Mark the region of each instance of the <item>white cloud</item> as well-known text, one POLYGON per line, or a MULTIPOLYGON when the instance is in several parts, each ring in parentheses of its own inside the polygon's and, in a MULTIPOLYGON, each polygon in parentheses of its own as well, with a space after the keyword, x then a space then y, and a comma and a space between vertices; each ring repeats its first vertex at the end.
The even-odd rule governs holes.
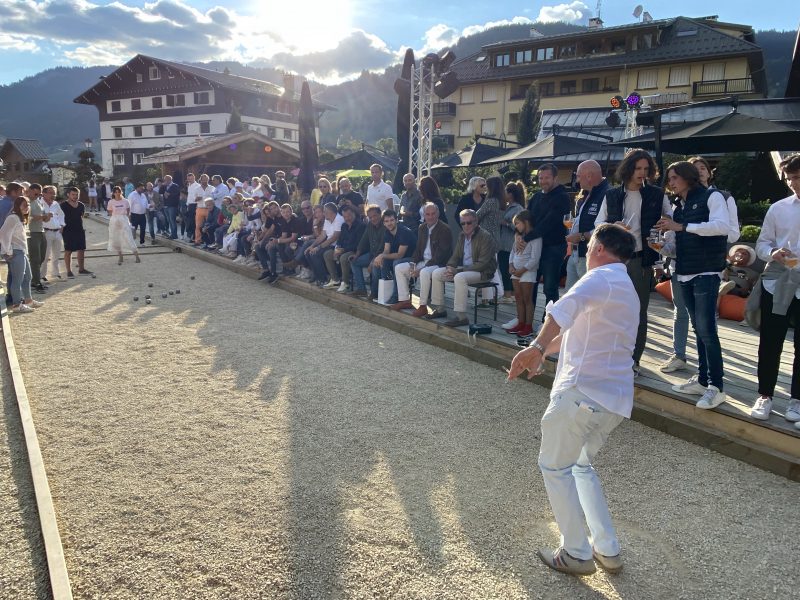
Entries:
POLYGON ((574 1, 568 4, 561 4, 553 6, 543 6, 540 10, 537 21, 542 23, 557 22, 565 22, 572 23, 586 20, 589 16, 589 8, 584 2, 578 1, 574 1))
POLYGON ((32 39, 20 36, 0 32, 0 49, 22 52, 39 52, 39 45, 32 39))
POLYGON ((459 38, 476 34, 492 28, 509 25, 531 24, 535 23, 530 18, 522 16, 515 16, 514 18, 487 22, 483 24, 471 25, 459 31, 451 27, 444 24, 437 24, 427 30, 422 38, 424 43, 422 47, 417 53, 424 54, 444 48, 455 44, 459 38))

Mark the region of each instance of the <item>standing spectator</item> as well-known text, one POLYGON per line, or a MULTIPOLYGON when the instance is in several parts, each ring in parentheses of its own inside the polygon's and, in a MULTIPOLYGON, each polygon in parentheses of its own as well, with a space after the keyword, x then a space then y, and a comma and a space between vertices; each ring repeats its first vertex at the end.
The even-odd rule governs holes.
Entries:
POLYGON ((196 181, 195 173, 189 172, 186 177, 187 192, 186 207, 186 237, 187 241, 194 242, 197 228, 196 217, 198 202, 203 200, 205 196, 203 189, 198 181, 196 181))
POLYGON ((367 205, 367 214, 368 222, 364 233, 356 251, 355 256, 352 260, 354 287, 353 296, 366 297, 370 300, 377 298, 380 267, 375 264, 374 260, 382 251, 384 247, 385 229, 382 221, 380 209, 375 205, 367 205), (363 271, 366 267, 370 274, 370 294, 367 293, 363 271))
POLYGON ((567 292, 586 272, 586 254, 589 240, 594 229, 596 220, 601 206, 609 187, 609 183, 602 175, 600 164, 593 160, 581 162, 576 171, 577 182, 584 193, 578 197, 572 227, 566 237, 567 242, 571 245, 571 253, 567 265, 567 275, 565 288, 567 292))
MULTIPOLYGON (((382 212, 382 219, 385 230, 384 239, 384 248, 382 253, 374 258, 374 265, 380 268, 380 278, 386 280, 393 279, 395 266, 409 260, 416 245, 416 235, 404 225, 398 222, 396 212, 390 208, 382 212)), ((387 304, 393 304, 397 302, 397 289, 396 286, 387 304)))
MULTIPOLYGON (((135 187, 128 177, 123 177, 124 191, 124 196, 127 197, 134 191, 135 187)), ((113 188, 112 191, 113 193, 113 188)))
POLYGON ((390 185, 383 181, 383 167, 378 163, 371 165, 370 170, 372 180, 367 189, 366 199, 367 203, 377 205, 382 214, 387 209, 394 210, 393 202, 392 198, 394 194, 390 185))
POLYGON ((465 210, 477 210, 486 194, 486 182, 484 178, 475 176, 470 179, 467 186, 467 193, 461 197, 456 207, 455 218, 460 227, 460 214, 465 210))
POLYGON ((273 193, 276 197, 275 200, 281 205, 290 201, 290 193, 286 179, 285 171, 279 170, 275 174, 275 181, 273 187, 273 193))
POLYGON ((431 307, 435 310, 425 318, 432 319, 447 317, 447 312, 444 307, 444 281, 453 281, 455 289, 454 302, 455 317, 444 324, 453 327, 469 324, 467 313, 467 284, 492 278, 497 268, 496 258, 497 248, 492 236, 478 226, 478 218, 475 211, 465 210, 459 215, 462 229, 454 251, 446 266, 435 270, 432 275, 431 307))
MULTIPOLYGON (((573 208, 567 189, 557 182, 558 171, 554 164, 546 163, 538 169, 538 181, 541 188, 529 201, 527 209, 532 217, 533 229, 523 238, 526 243, 538 238, 542 238, 542 250, 539 269, 533 288, 533 303, 535 308, 538 293, 538 278, 543 280, 545 303, 556 302, 559 297, 559 287, 562 266, 566 255, 566 229, 563 223, 563 216, 573 208)), ((521 242, 517 248, 520 253, 523 249, 521 242)))
POLYGON ((698 373, 683 384, 672 386, 673 390, 681 393, 701 396, 695 405, 702 409, 712 409, 727 400, 723 388, 723 359, 718 335, 716 314, 720 275, 726 265, 727 237, 730 226, 725 199, 719 192, 707 189, 700 184, 698 171, 690 162, 680 161, 668 166, 667 177, 669 187, 679 200, 672 219, 664 216, 657 223, 662 230, 675 232, 676 260, 675 271, 696 337, 698 352, 698 373))
POLYGON ((92 275, 92 272, 85 268, 85 256, 86 242, 85 231, 83 227, 83 218, 85 211, 85 205, 79 201, 79 191, 77 187, 70 187, 66 189, 67 199, 60 204, 64 216, 65 225, 62 231, 64 246, 64 258, 68 279, 74 279, 71 260, 73 252, 77 254, 78 270, 79 275, 92 275))
POLYGON ((87 184, 87 194, 89 205, 89 212, 98 212, 98 191, 95 180, 92 177, 87 184))
POLYGON ((726 206, 728 213, 730 228, 727 237, 728 244, 732 244, 738 241, 740 237, 740 232, 737 206, 734 197, 727 191, 718 189, 714 184, 714 176, 709 163, 704 157, 696 156, 687 160, 696 167, 700 176, 700 182, 703 186, 720 192, 726 200, 726 206))
POLYGON ((627 268, 640 302, 639 328, 633 358, 635 375, 640 373, 639 363, 645 347, 647 338, 649 301, 653 282, 653 266, 659 255, 647 245, 646 240, 662 215, 667 216, 672 214, 671 204, 661 188, 651 185, 650 181, 656 176, 656 166, 652 157, 645 150, 635 149, 628 152, 617 168, 616 177, 623 185, 609 189, 599 211, 595 224, 610 222, 622 225, 633 234, 637 244, 634 256, 627 262, 627 268))
POLYGON ((225 197, 229 196, 229 191, 227 186, 220 175, 213 175, 211 179, 212 186, 214 187, 214 192, 212 193, 212 197, 217 208, 221 209, 223 200, 225 197))
POLYGON ((196 197, 195 220, 195 227, 193 237, 194 246, 199 246, 201 243, 201 230, 207 214, 207 210, 205 204, 205 199, 210 197, 213 199, 214 188, 210 185, 208 174, 202 174, 199 179, 198 186, 195 190, 196 197))
POLYGON ((413 174, 408 173, 404 175, 402 180, 404 189, 400 199, 400 207, 399 212, 401 220, 407 227, 413 231, 419 227, 421 219, 421 208, 423 203, 421 193, 417 186, 416 180, 413 174))
POLYGON ((424 222, 418 227, 417 240, 416 246, 410 262, 399 263, 395 268, 395 276, 397 288, 398 302, 391 306, 392 310, 413 309, 409 284, 410 277, 419 278, 420 284, 419 307, 414 311, 413 316, 423 317, 428 314, 427 305, 430 300, 431 285, 433 272, 438 268, 445 267, 452 253, 452 234, 448 225, 440 220, 439 208, 434 203, 426 203, 423 207, 424 222))
POLYGON ((56 200, 56 188, 53 186, 45 186, 42 191, 44 200, 50 215, 50 219, 44 222, 44 230, 47 247, 42 266, 42 281, 48 281, 48 273, 51 272, 56 279, 61 280, 60 267, 60 260, 63 249, 62 231, 64 226, 64 215, 59 204, 56 200))
POLYGON ((147 213, 149 206, 149 200, 145 191, 145 183, 138 182, 134 191, 127 199, 129 203, 130 217, 130 225, 134 231, 139 230, 139 245, 144 247, 147 221, 147 213))
POLYGON ((331 278, 335 280, 338 276, 337 268, 341 268, 341 282, 337 290, 340 294, 347 292, 350 286, 350 278, 351 272, 349 259, 355 252, 364 233, 365 227, 362 219, 358 217, 352 205, 345 205, 341 210, 341 215, 344 221, 333 252, 326 252, 324 256, 327 270, 331 278))
MULTIPOLYGON (((24 194, 24 189, 19 183, 11 182, 6 187, 4 191, 4 195, 0 200, 0 227, 3 225, 6 219, 13 209, 15 200, 24 194)), ((10 290, 13 283, 13 279, 12 270, 9 268, 6 283, 6 304, 11 306, 12 300, 10 290)))
POLYGON ((179 185, 174 182, 171 175, 166 175, 160 188, 159 191, 163 198, 164 206, 168 222, 170 240, 178 240, 177 217, 180 209, 181 199, 181 190, 179 185))
POLYGON ((28 246, 28 253, 31 271, 31 288, 38 293, 45 293, 47 288, 41 280, 41 266, 44 260, 47 248, 47 243, 44 231, 45 222, 50 220, 50 213, 44 201, 41 197, 41 187, 38 183, 34 183, 29 186, 27 193, 29 203, 28 228, 30 235, 28 246))
MULTIPOLYGON (((516 297, 517 323, 516 327, 507 328, 508 333, 515 334, 520 337, 525 337, 533 334, 533 320, 534 308, 532 300, 532 287, 537 274, 541 252, 542 242, 541 237, 527 243, 521 253, 517 253, 516 244, 512 244, 512 249, 509 259, 509 269, 511 273, 513 289, 516 297)), ((522 238, 533 228, 530 218, 528 211, 523 211, 514 216, 514 223, 516 235, 522 238)))
POLYGON ((795 428, 800 428, 800 342, 797 327, 800 322, 800 271, 797 266, 800 255, 800 154, 794 154, 781 161, 781 168, 793 194, 773 204, 767 212, 756 246, 758 257, 767 262, 760 284, 751 293, 748 311, 755 310, 760 317, 760 334, 758 358, 758 397, 750 413, 753 418, 764 420, 769 419, 785 338, 791 322, 795 323, 794 354, 789 404, 785 413, 785 419, 795 423, 795 428))
MULTIPOLYGON (((135 255, 136 263, 141 263, 131 227, 131 205, 129 200, 122 197, 122 189, 116 186, 112 192, 112 198, 107 204, 107 210, 110 216, 109 225, 109 237, 107 250, 118 254, 118 265, 123 265, 123 252, 130 251, 135 255)), ((130 196, 139 199, 136 195, 139 189, 143 189, 143 184, 137 184, 137 188, 130 196)))
POLYGON ((25 224, 28 220, 29 206, 28 198, 23 195, 15 196, 12 209, 5 219, 0 230, 0 253, 7 262, 9 270, 14 275, 10 279, 14 283, 9 285, 9 291, 12 297, 11 310, 16 313, 31 313, 35 308, 42 307, 44 303, 33 300, 31 294, 31 267, 28 256, 27 247, 27 238, 25 230, 25 224))
MULTIPOLYGON (((513 303, 515 294, 512 283, 509 262, 510 254, 513 248, 517 231, 513 218, 524 209, 523 205, 525 201, 525 191, 524 184, 520 181, 508 183, 505 188, 506 206, 500 218, 498 252, 498 265, 502 280, 504 292, 503 301, 507 303, 513 303)), ((530 275, 531 283, 535 274, 530 275)))
POLYGON ((102 184, 98 186, 98 193, 97 197, 98 203, 98 210, 101 212, 106 212, 105 203, 111 198, 113 186, 109 178, 104 178, 102 184))
MULTIPOLYGON (((496 248, 499 248, 500 240, 500 226, 501 214, 505 207, 505 191, 502 179, 497 176, 493 176, 486 179, 487 193, 486 197, 480 205, 476 212, 478 216, 480 228, 490 234, 494 241, 496 248)), ((498 269, 491 279, 498 284, 498 292, 499 296, 504 296, 505 289, 498 269)), ((484 297, 482 305, 487 306, 490 302, 484 297)))
POLYGON ((436 205, 439 210, 439 219, 446 224, 448 223, 445 206, 441 197, 441 193, 438 185, 433 177, 429 176, 425 176, 420 179, 419 188, 422 203, 432 203, 436 205))

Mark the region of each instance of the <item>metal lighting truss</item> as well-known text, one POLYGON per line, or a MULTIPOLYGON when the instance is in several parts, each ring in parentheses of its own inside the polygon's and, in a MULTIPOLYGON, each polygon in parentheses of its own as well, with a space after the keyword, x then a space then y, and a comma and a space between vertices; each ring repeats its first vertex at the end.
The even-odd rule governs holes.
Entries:
POLYGON ((434 86, 436 79, 436 65, 424 60, 412 68, 411 77, 410 95, 409 166, 410 171, 420 177, 430 174, 430 169, 432 162, 433 110, 434 94, 434 86))

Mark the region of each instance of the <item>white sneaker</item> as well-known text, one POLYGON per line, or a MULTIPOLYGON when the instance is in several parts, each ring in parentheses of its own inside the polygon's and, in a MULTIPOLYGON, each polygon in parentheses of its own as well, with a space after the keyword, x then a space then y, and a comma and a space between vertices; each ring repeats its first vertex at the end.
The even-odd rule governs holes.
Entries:
POLYGON ((762 420, 768 420, 772 409, 772 399, 768 397, 764 397, 760 396, 751 409, 750 416, 755 419, 762 420))
POLYGON ((346 293, 348 290, 349 286, 346 282, 342 282, 340 286, 338 287, 337 292, 340 293, 346 293))
POLYGON ((726 401, 726 394, 718 389, 717 386, 709 385, 703 395, 696 404, 696 407, 702 409, 711 409, 715 408, 726 401))
POLYGON ((12 309, 12 312, 17 313, 22 313, 22 314, 35 312, 35 310, 31 307, 22 303, 16 307, 12 309))
POLYGON ((245 259, 245 257, 243 256, 238 256, 233 262, 236 264, 241 264, 245 259))
POLYGON ((29 306, 34 309, 43 307, 45 304, 44 302, 33 299, 28 305, 29 306))
POLYGON ((686 361, 673 354, 667 361, 660 365, 659 369, 661 372, 668 373, 674 372, 682 369, 686 369, 688 365, 686 361))
POLYGON ((341 282, 331 279, 330 281, 323 285, 324 290, 325 289, 329 289, 338 288, 341 284, 341 282))
POLYGON ((306 280, 310 281, 313 277, 313 272, 308 268, 304 268, 303 271, 303 279, 306 280))
POLYGON ((787 421, 792 422, 800 422, 800 400, 792 398, 790 401, 784 416, 787 421))
POLYGON ((687 381, 681 384, 672 385, 672 390, 682 394, 697 395, 701 396, 705 394, 707 388, 698 383, 698 375, 694 375, 687 381))
POLYGON ((518 318, 514 318, 500 326, 504 329, 507 330, 511 329, 515 327, 519 324, 518 318))

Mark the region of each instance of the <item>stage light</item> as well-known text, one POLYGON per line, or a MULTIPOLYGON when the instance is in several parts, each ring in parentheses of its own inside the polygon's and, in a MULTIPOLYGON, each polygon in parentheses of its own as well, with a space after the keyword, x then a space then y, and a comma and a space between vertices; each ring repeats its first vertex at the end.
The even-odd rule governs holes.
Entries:
POLYGON ((633 107, 637 107, 641 105, 642 99, 639 93, 635 91, 628 95, 628 96, 625 100, 628 106, 633 107))
POLYGON ((229 145, 229 149, 233 151, 235 151, 237 148, 237 144, 235 143, 233 143, 229 145))
POLYGON ((606 118, 605 121, 608 126, 612 128, 618 127, 621 123, 620 117, 618 113, 612 110, 606 118))
POLYGON ((611 98, 610 101, 612 108, 617 109, 623 108, 624 99, 620 96, 618 95, 611 98))
POLYGON ((265 145, 264 147, 264 151, 265 153, 269 153, 272 151, 272 147, 268 145, 265 145))

